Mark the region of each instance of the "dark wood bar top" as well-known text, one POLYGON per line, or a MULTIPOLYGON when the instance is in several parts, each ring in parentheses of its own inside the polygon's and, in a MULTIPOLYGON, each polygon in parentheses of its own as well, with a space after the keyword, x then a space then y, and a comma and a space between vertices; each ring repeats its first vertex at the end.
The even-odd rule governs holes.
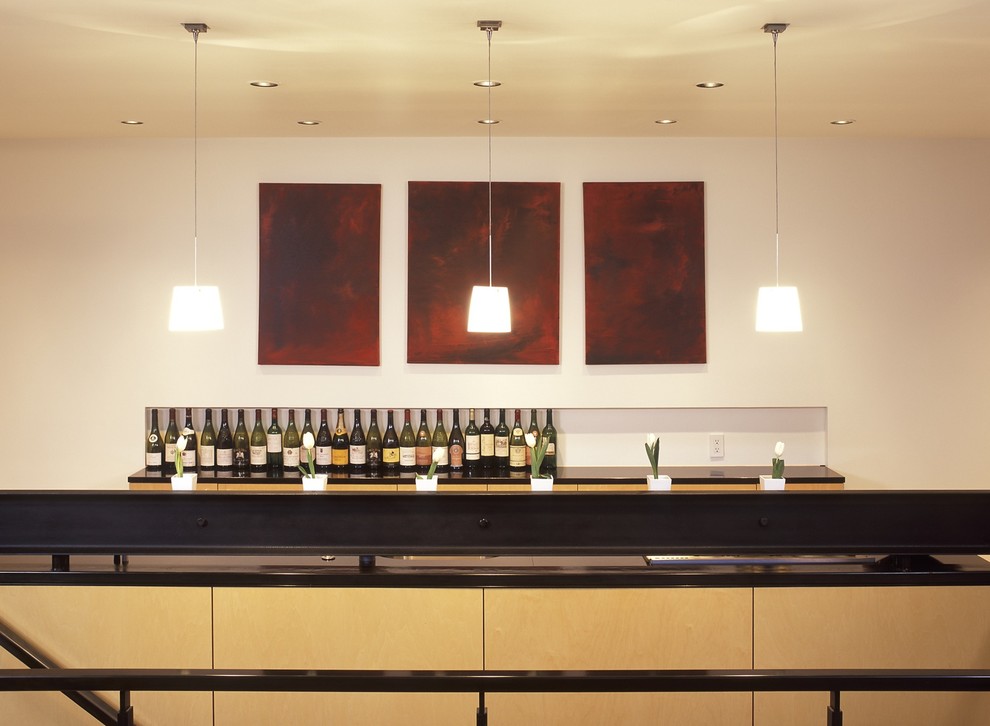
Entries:
MULTIPOLYGON (((660 473, 670 476, 675 485, 711 485, 715 486, 756 485, 761 474, 769 474, 769 466, 682 466, 662 468, 660 473)), ((555 484, 564 485, 586 484, 603 485, 619 485, 642 484, 650 472, 648 467, 560 467, 554 479, 555 484)), ((232 472, 202 469, 198 471, 200 484, 301 484, 301 474, 296 470, 285 470, 276 475, 253 472, 236 475, 232 472)), ((530 475, 527 471, 501 474, 482 472, 475 474, 466 472, 438 473, 440 483, 458 483, 488 485, 527 483, 530 475)), ((846 477, 824 466, 788 466, 784 472, 788 483, 843 485, 846 477)), ((417 475, 413 472, 385 475, 355 474, 331 472, 328 480, 330 484, 351 482, 357 484, 411 484, 417 475)), ((142 469, 128 477, 128 484, 167 483, 170 477, 142 469)))

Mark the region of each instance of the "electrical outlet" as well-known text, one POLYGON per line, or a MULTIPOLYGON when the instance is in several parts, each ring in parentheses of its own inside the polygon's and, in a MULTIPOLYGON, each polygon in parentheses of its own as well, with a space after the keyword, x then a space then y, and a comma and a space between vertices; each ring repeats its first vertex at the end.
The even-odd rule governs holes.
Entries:
POLYGON ((725 437, 723 433, 710 433, 709 438, 709 456, 713 459, 720 459, 725 457, 725 437))

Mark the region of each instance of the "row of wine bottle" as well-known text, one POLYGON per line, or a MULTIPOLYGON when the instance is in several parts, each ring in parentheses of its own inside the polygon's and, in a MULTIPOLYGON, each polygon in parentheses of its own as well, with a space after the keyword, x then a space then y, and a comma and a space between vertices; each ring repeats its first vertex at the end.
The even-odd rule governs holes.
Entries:
POLYGON ((325 409, 320 409, 320 427, 314 432, 310 409, 305 409, 302 429, 297 429, 294 409, 289 409, 285 430, 279 424, 279 409, 273 407, 267 430, 262 420, 262 409, 255 409, 253 430, 248 433, 244 409, 237 409, 237 423, 231 432, 227 409, 222 409, 219 430, 214 429, 211 409, 205 409, 205 422, 199 434, 193 429, 192 408, 186 408, 184 428, 178 428, 175 408, 171 408, 164 437, 159 430, 158 409, 151 409, 151 426, 145 442, 145 466, 148 471, 170 475, 176 472, 177 440, 185 435, 186 447, 178 453, 185 469, 243 472, 267 472, 275 476, 286 470, 294 471, 301 465, 308 470, 310 453, 317 471, 376 475, 426 471, 437 456, 436 472, 492 473, 529 470, 532 453, 524 438, 527 432, 548 442, 540 473, 555 475, 558 461, 557 438, 552 409, 547 409, 544 428, 538 426, 536 409, 530 409, 530 425, 524 430, 517 408, 511 430, 506 422, 505 409, 499 409, 499 423, 493 425, 489 409, 484 409, 481 426, 476 423, 475 409, 469 409, 468 425, 461 430, 459 409, 453 409, 449 435, 444 424, 444 409, 437 409, 434 430, 429 427, 426 408, 420 410, 419 430, 413 431, 410 409, 405 409, 401 432, 396 432, 393 409, 388 410, 384 435, 379 428, 376 409, 371 409, 367 433, 362 426, 362 409, 355 409, 350 432, 347 428, 343 409, 337 409, 337 423, 331 431, 325 409), (306 433, 312 434, 316 443, 311 452, 302 446, 306 433))

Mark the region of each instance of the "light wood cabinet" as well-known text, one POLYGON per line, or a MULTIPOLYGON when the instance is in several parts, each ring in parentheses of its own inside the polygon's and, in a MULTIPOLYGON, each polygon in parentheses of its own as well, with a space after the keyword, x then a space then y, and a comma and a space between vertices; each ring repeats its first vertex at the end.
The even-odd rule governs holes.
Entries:
MULTIPOLYGON (((990 668, 990 587, 911 587, 823 588, 756 588, 754 595, 754 668, 990 668)), ((841 695, 845 723, 875 726, 984 726, 990 722, 990 694, 936 693, 885 693, 851 692, 841 695)), ((757 693, 754 700, 756 725, 819 726, 824 722, 828 693, 757 693)))
MULTIPOLYGON (((751 663, 752 618, 750 590, 742 589, 522 590, 506 589, 485 591, 485 667, 489 669, 548 669, 553 670, 699 668, 749 668, 751 663)), ((489 717, 491 726, 634 724, 738 725, 751 723, 750 694, 489 694, 489 717)))

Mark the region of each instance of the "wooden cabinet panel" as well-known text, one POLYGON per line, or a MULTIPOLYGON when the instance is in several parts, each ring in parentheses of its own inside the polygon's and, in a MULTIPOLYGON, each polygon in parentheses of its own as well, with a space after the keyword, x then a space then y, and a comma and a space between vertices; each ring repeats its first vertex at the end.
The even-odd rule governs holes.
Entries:
MULTIPOLYGON (((749 668, 751 664, 751 594, 746 589, 652 589, 648 590, 487 590, 485 596, 486 669, 539 669, 749 668)), ((488 698, 491 726, 634 724, 674 723, 699 726, 713 724, 731 726, 751 723, 750 694, 491 694, 488 698)))
MULTIPOLYGON (((216 667, 241 668, 440 669, 478 669, 482 667, 482 592, 478 590, 372 589, 287 589, 219 588, 214 595, 216 667)), ((375 726, 414 724, 461 725, 472 722, 478 698, 470 694, 216 694, 216 699, 216 726, 265 726, 276 723, 333 723, 375 726)))
MULTIPOLYGON (((80 587, 8 587, 0 588, 0 615, 4 622, 62 667, 87 667, 208 668, 212 666, 210 640, 210 588, 80 587)), ((210 693, 187 693, 137 692, 131 695, 136 721, 144 726, 171 725, 208 726, 212 725, 212 699, 210 693)), ((94 724, 93 718, 58 693, 11 693, 0 693, 0 722, 7 724, 57 724, 61 726, 94 724)), ((20 668, 20 664, 4 651, 0 651, 0 667, 20 668)), ((118 693, 108 693, 103 696, 116 706, 118 693)))
MULTIPOLYGON (((891 587, 887 588, 771 588, 755 590, 754 643, 754 668, 990 668, 990 587, 891 587)), ((983 726, 990 721, 990 694, 918 693, 849 693, 841 697, 846 722, 876 726, 983 726)), ((756 723, 766 726, 781 724, 819 726, 823 721, 829 694, 763 694, 755 695, 756 723)))

